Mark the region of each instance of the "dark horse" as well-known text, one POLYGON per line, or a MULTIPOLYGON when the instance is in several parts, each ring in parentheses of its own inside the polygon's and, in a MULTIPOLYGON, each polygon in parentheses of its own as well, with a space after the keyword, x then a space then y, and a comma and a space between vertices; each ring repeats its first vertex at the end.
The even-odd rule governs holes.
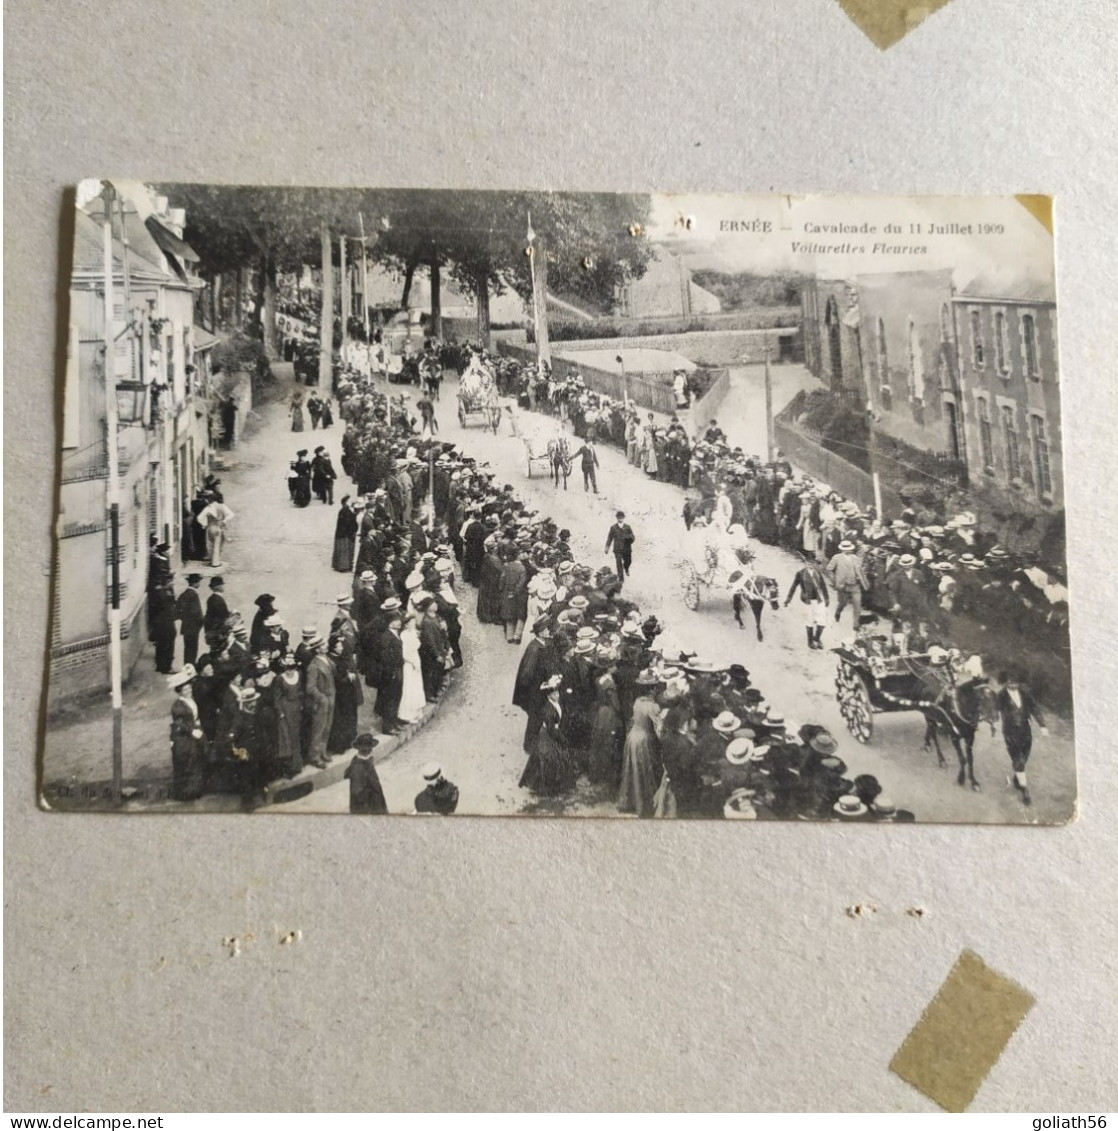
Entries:
POLYGON ((984 677, 973 677, 961 683, 947 685, 935 703, 920 708, 926 722, 924 750, 935 749, 940 767, 947 766, 939 741, 939 730, 943 731, 950 740, 959 761, 957 785, 964 786, 968 776, 973 790, 981 788, 974 775, 973 756, 973 743, 979 725, 985 720, 991 727, 991 734, 998 715, 993 691, 984 677))

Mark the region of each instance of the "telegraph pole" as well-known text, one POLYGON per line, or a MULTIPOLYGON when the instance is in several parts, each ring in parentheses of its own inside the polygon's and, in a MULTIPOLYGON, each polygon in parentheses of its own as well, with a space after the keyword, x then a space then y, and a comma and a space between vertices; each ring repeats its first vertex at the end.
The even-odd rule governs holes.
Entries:
POLYGON ((765 416, 766 426, 767 462, 772 463, 775 457, 775 450, 772 379, 770 362, 773 348, 769 345, 763 346, 764 358, 765 416))
POLYGON ((120 496, 118 450, 118 419, 116 395, 116 346, 114 334, 114 281, 112 209, 115 192, 111 183, 105 180, 103 187, 104 218, 103 227, 104 315, 104 367, 107 464, 106 498, 110 536, 110 601, 108 613, 110 677, 112 712, 112 796, 114 803, 120 803, 123 778, 122 736, 122 659, 121 654, 119 550, 120 496))

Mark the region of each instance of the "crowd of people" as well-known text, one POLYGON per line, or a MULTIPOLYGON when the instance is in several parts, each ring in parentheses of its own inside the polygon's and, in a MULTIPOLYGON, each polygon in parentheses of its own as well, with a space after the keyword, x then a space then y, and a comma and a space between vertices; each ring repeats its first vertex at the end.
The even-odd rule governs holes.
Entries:
MULTIPOLYGON (((542 797, 566 797, 580 777, 616 792, 618 811, 641 815, 913 819, 886 799, 874 778, 848 776, 834 737, 818 726, 789 724, 767 704, 741 665, 716 666, 693 654, 665 655, 655 644, 661 625, 622 594, 632 557, 633 531, 620 514, 605 548, 614 550, 615 566, 596 569, 575 562, 569 532, 518 499, 513 488, 412 418, 378 391, 371 376, 343 363, 334 388, 343 422, 341 467, 357 486, 339 505, 330 565, 353 578, 327 634, 308 628, 293 649, 270 594, 261 595, 251 631, 240 614, 224 609, 220 578, 214 578, 202 625, 207 651, 170 680, 179 693, 172 730, 176 796, 189 797, 225 782, 254 804, 264 784, 354 747, 368 760, 377 736, 357 733, 357 708, 371 691, 382 736, 395 733, 438 697, 447 669, 462 665, 460 602, 474 585, 478 623, 499 625, 512 647, 528 636, 512 699, 527 715, 521 785, 542 797)), ((1004 550, 981 539, 970 514, 935 523, 915 512, 884 523, 794 472, 781 460, 765 464, 730 447, 714 422, 694 444, 678 420, 665 430, 682 453, 657 449, 659 429, 629 410, 620 433, 630 461, 689 490, 682 515, 688 529, 756 539, 797 551, 804 560, 791 589, 808 608, 808 647, 822 648, 819 604, 851 605, 856 628, 864 605, 895 617, 918 641, 942 611, 966 606, 974 594, 967 582, 941 583, 952 559, 967 575, 999 570, 1004 550)), ((583 388, 566 415, 589 446, 615 434, 614 407, 583 388)), ((355 810, 368 812, 371 772, 356 763, 355 810)), ((458 793, 435 766, 432 797, 458 793)), ((775 605, 779 592, 761 587, 751 597, 775 605)), ((187 590, 197 590, 200 575, 190 575, 187 590)))

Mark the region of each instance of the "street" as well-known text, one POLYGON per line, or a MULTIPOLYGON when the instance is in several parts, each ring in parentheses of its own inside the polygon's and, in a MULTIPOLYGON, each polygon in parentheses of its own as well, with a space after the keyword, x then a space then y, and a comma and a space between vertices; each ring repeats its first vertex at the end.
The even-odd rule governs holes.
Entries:
MULTIPOLYGON (((705 660, 743 663, 769 702, 788 718, 791 730, 808 721, 826 726, 837 739, 850 776, 873 773, 896 806, 914 811, 919 821, 984 822, 1063 819, 1076 795, 1069 723, 1050 718, 1051 737, 1039 737, 1029 769, 1035 805, 1025 813, 1005 780, 1010 767, 1001 738, 982 728, 975 740, 975 765, 981 793, 955 785, 956 759, 945 742, 946 769, 922 748, 924 722, 918 713, 876 715, 872 742, 862 746, 847 733, 834 696, 835 656, 807 650, 797 605, 765 614, 765 642, 734 625, 728 595, 705 591, 697 612, 684 607, 679 584, 682 491, 629 466, 620 450, 600 445, 599 496, 584 492, 577 468, 564 492, 548 479, 527 478, 525 448, 507 411, 498 435, 457 422, 455 379, 445 379, 437 409, 441 439, 452 441, 512 485, 524 501, 569 529, 576 560, 595 566, 609 562, 604 540, 615 511, 623 508, 635 532, 634 573, 624 592, 666 625, 659 642, 666 656, 697 650, 705 660)), ((337 506, 292 507, 287 490, 287 469, 297 450, 325 444, 339 466, 341 427, 292 434, 286 409, 293 384, 289 366, 277 365, 281 389, 258 409, 221 475, 226 500, 235 513, 221 569, 191 563, 207 577, 222 573, 230 606, 251 618, 258 593, 270 592, 294 642, 304 626, 329 627, 337 595, 348 592, 352 580, 329 566, 337 506)), ((423 784, 420 768, 436 760, 461 791, 461 813, 617 816, 615 797, 583 782, 567 798, 540 800, 517 785, 525 760, 521 750, 524 716, 510 701, 521 649, 508 645, 499 627, 477 623, 475 590, 459 581, 466 666, 458 670, 423 730, 383 742, 375 754, 390 813, 408 813, 423 784)), ((149 644, 125 691, 124 763, 126 784, 142 808, 177 811, 237 809, 237 797, 210 794, 193 803, 167 797, 169 691, 154 669, 149 644)), ((109 776, 111 722, 107 702, 84 703, 52 716, 46 739, 44 793, 73 805, 103 801, 109 776)), ((764 447, 763 387, 756 367, 733 371, 733 386, 718 414, 720 425, 749 451, 764 447)), ((341 755, 326 772, 307 771, 262 812, 345 812, 349 786, 340 776, 348 756, 341 755)), ((758 571, 777 577, 785 591, 797 565, 784 550, 755 543, 758 571)), ((806 383, 799 367, 780 366, 774 382, 777 408, 806 383)), ((556 429, 557 421, 517 409, 517 430, 556 429)), ((829 621, 822 641, 828 649, 850 634, 848 615, 840 628, 829 621)), ((371 692, 359 715, 359 729, 375 730, 371 692)), ((334 501, 348 492, 343 474, 334 501)))
MULTIPOLYGON (((682 492, 629 466, 620 450, 600 445, 599 496, 584 492, 577 469, 564 492, 545 479, 526 477, 525 448, 505 418, 498 435, 476 428, 461 428, 455 414, 455 381, 446 379, 438 406, 439 434, 490 467, 528 503, 570 530, 575 559, 595 567, 610 560, 602 549, 615 510, 624 509, 636 533, 633 577, 624 592, 667 626, 658 642, 667 657, 682 650, 698 651, 704 659, 743 663, 770 703, 788 717, 790 731, 806 721, 825 725, 837 739, 850 777, 873 773, 896 806, 914 811, 918 821, 969 822, 1021 821, 1023 808, 1005 780, 1010 768, 1001 738, 982 728, 975 740, 975 766, 981 792, 956 786, 957 763, 948 743, 944 742, 948 766, 938 769, 935 754, 923 751, 924 719, 915 712, 876 716, 873 742, 862 746, 847 733, 834 696, 835 657, 828 651, 808 652, 796 604, 766 616, 764 643, 757 643, 752 627, 740 631, 733 622, 728 595, 705 593, 698 611, 687 610, 679 596, 678 571, 682 492)), ((617 816, 615 799, 581 783, 566 800, 541 802, 516 785, 524 762, 520 746, 525 716, 509 703, 521 649, 509 647, 499 627, 478 624, 473 614, 474 590, 464 585, 461 594, 466 662, 430 725, 378 765, 390 812, 408 812, 421 785, 420 766, 435 759, 462 792, 461 812, 617 816)), ((1049 738, 1038 737, 1030 771, 1035 803, 1026 818, 1039 822, 1066 817, 1076 792, 1068 721, 1051 717, 1049 738)), ((763 391, 756 368, 734 371, 734 385, 717 418, 728 434, 748 450, 764 449, 763 391)), ((279 807, 285 811, 346 811, 349 786, 341 783, 279 807)), ((776 576, 785 591, 796 568, 794 557, 780 549, 755 543, 759 571, 776 576)), ((777 409, 800 387, 795 366, 777 368, 777 409)), ((851 635, 847 613, 840 630, 830 619, 823 640, 828 648, 851 635)), ((521 412, 524 428, 554 427, 549 418, 521 412)), ((329 539, 325 520, 312 517, 323 525, 321 558, 329 539)))

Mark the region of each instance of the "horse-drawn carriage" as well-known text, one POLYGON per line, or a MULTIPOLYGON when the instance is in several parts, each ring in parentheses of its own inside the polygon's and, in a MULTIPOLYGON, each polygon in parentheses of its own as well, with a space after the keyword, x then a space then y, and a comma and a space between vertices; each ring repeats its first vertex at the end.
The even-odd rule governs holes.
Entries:
POLYGON ((973 742, 978 725, 985 720, 992 727, 997 715, 992 691, 986 679, 967 670, 958 654, 936 646, 926 652, 892 652, 885 637, 860 636, 854 643, 831 649, 839 658, 835 682, 837 703, 851 736, 863 744, 872 741, 875 714, 918 712, 924 717, 924 749, 935 749, 940 766, 946 765, 939 742, 939 732, 946 733, 959 759, 958 784, 963 785, 968 774, 973 788, 979 789, 973 770, 973 742))
POLYGON ((501 421, 502 409, 498 399, 498 392, 493 373, 489 367, 479 362, 473 362, 461 376, 457 398, 458 419, 462 427, 477 425, 489 428, 496 434, 501 421))

